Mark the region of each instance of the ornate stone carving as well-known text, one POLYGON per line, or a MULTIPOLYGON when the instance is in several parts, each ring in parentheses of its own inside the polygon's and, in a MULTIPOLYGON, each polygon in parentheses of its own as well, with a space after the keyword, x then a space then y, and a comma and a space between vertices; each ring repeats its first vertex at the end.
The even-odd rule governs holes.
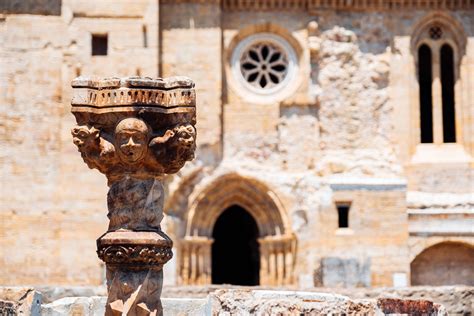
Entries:
POLYGON ((137 265, 144 266, 161 267, 172 258, 172 240, 161 231, 153 232, 141 232, 118 231, 107 233, 97 241, 98 248, 97 252, 100 259, 110 265, 129 265, 133 266, 137 265))
POLYGON ((109 223, 108 231, 97 240, 98 255, 106 264, 109 295, 105 315, 158 315, 162 313, 160 299, 163 276, 161 267, 172 258, 172 240, 161 231, 160 223, 163 218, 164 189, 161 181, 164 175, 179 171, 186 162, 194 158, 196 136, 195 121, 195 99, 194 84, 189 78, 181 77, 158 79, 133 77, 121 79, 117 78, 96 79, 79 77, 73 81, 74 94, 72 101, 72 111, 79 125, 72 129, 73 141, 88 167, 97 169, 107 176, 109 188, 107 199, 109 223))
POLYGON ((113 246, 101 247, 98 251, 98 257, 108 264, 130 264, 157 265, 162 265, 172 258, 172 254, 171 247, 166 248, 158 246, 128 245, 122 245, 118 246, 113 246))

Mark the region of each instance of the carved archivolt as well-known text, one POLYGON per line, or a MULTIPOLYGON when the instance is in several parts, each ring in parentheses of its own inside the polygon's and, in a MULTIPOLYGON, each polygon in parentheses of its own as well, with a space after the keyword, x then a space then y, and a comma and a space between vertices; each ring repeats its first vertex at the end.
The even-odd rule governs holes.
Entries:
POLYGON ((457 60, 460 60, 460 57, 464 55, 465 51, 467 38, 463 27, 457 20, 447 13, 439 11, 429 14, 416 24, 413 30, 411 38, 411 47, 413 52, 417 52, 419 46, 425 43, 429 45, 433 41, 430 32, 433 27, 441 29, 443 33, 442 41, 445 42, 451 43, 457 54, 457 60))
POLYGON ((468 247, 474 248, 474 240, 469 237, 445 237, 437 236, 435 237, 418 239, 414 244, 410 245, 409 262, 413 262, 416 258, 424 252, 432 247, 442 244, 457 244, 464 245, 468 247))
POLYGON ((282 235, 290 230, 289 222, 281 204, 269 188, 261 182, 235 174, 231 174, 220 177, 212 183, 202 192, 198 196, 191 206, 187 220, 186 236, 200 236, 211 237, 214 224, 223 211, 233 205, 239 205, 248 211, 256 220, 261 237, 276 235, 282 235))
POLYGON ((233 205, 238 205, 247 210, 256 220, 259 232, 260 260, 260 279, 262 285, 286 285, 294 283, 294 268, 297 244, 295 236, 291 231, 290 224, 282 205, 274 193, 262 182, 235 174, 228 174, 217 179, 209 185, 200 193, 192 204, 187 219, 186 236, 178 242, 179 254, 178 258, 180 283, 185 284, 211 284, 211 259, 212 233, 215 223, 220 215, 228 208, 233 205))

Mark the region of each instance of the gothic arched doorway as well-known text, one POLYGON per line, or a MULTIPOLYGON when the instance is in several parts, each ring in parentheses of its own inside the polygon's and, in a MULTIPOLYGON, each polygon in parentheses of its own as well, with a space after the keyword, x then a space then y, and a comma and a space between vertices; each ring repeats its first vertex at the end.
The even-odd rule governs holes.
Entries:
POLYGON ((212 255, 212 284, 218 284, 247 285, 259 285, 260 257, 258 240, 259 234, 257 224, 252 215, 243 208, 237 205, 233 205, 226 209, 218 218, 214 226, 212 236, 214 240, 211 251, 212 255))
POLYGON ((239 285, 287 285, 295 283, 294 270, 297 244, 295 236, 292 232, 284 209, 276 194, 262 182, 231 173, 217 178, 198 194, 192 203, 188 212, 186 232, 184 237, 179 242, 179 261, 178 270, 180 284, 195 284, 228 283, 239 285), (237 245, 232 243, 240 241, 233 239, 239 237, 248 243, 237 245), (231 250, 240 253, 240 259, 227 252, 231 250), (245 271, 250 274, 242 277, 239 270, 245 271), (245 237, 243 227, 249 232, 245 237), (244 264, 250 268, 243 268, 244 264), (227 269, 222 272, 218 269, 227 269))

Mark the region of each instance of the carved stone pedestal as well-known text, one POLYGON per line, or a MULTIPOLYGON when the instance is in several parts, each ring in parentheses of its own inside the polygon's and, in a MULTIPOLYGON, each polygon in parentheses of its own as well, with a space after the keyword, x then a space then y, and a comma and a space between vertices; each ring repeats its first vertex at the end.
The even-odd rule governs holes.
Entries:
POLYGON ((190 79, 183 77, 156 79, 132 77, 121 79, 117 78, 97 79, 79 77, 73 81, 74 95, 72 101, 72 111, 79 125, 72 130, 73 140, 78 147, 84 160, 90 168, 96 168, 107 176, 109 188, 108 197, 108 216, 110 220, 108 231, 97 240, 98 256, 106 263, 108 295, 106 315, 162 315, 160 298, 163 281, 163 265, 172 258, 172 241, 160 228, 163 212, 164 190, 161 180, 164 175, 177 172, 189 160, 193 159, 195 147, 195 97, 194 84, 190 79))

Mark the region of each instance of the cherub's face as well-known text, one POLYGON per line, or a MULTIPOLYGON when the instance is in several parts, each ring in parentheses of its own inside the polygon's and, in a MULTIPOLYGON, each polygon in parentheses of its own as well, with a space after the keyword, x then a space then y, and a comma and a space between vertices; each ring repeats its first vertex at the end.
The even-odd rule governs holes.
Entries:
POLYGON ((188 125, 180 128, 178 132, 178 140, 181 145, 185 147, 190 148, 194 145, 195 141, 195 130, 193 126, 192 125, 188 125))
POLYGON ((86 148, 92 144, 98 137, 99 135, 99 131, 94 128, 89 129, 87 126, 78 126, 72 129, 73 141, 74 143, 79 149, 86 148))
POLYGON ((115 145, 120 158, 125 162, 130 163, 136 163, 145 157, 148 147, 149 129, 145 122, 139 119, 133 118, 128 118, 123 120, 116 126, 115 133, 115 145))

